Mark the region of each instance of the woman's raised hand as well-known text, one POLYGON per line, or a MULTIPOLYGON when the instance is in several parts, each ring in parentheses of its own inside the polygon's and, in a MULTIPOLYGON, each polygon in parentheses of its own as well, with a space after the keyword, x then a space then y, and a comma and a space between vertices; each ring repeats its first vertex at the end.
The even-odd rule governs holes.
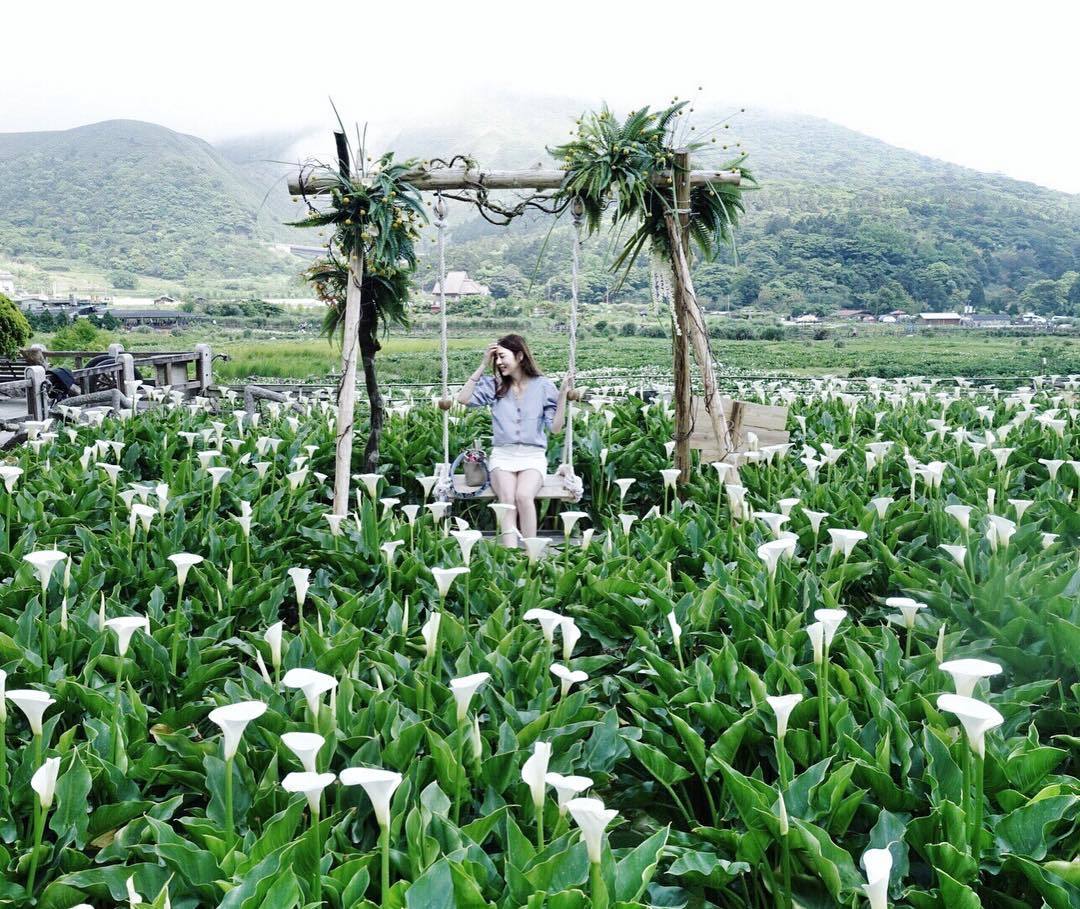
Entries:
POLYGON ((491 365, 494 360, 498 346, 497 342, 492 342, 485 351, 483 359, 482 366, 486 368, 491 365))

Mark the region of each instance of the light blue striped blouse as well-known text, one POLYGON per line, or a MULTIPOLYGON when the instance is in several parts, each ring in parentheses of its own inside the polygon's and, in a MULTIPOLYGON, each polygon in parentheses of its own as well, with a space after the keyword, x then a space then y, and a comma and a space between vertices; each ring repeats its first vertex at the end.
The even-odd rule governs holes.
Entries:
POLYGON ((555 384, 546 376, 530 377, 524 389, 520 403, 510 389, 500 398, 495 398, 495 376, 488 374, 478 380, 467 407, 491 406, 493 433, 493 446, 519 444, 547 448, 547 433, 552 427, 558 396, 555 384))

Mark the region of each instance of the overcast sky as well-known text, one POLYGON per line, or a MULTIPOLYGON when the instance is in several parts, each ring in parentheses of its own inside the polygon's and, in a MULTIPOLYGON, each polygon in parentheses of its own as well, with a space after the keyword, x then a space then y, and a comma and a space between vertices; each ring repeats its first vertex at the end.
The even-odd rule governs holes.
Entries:
POLYGON ((903 147, 985 171, 997 171, 1070 192, 1080 192, 1077 42, 1080 31, 1080 4, 1073 0, 1010 2, 846 0, 650 3, 629 0, 413 2, 278 3, 189 0, 182 2, 46 2, 5 4, 0 16, 3 80, 0 92, 0 131, 61 129, 109 118, 145 119, 213 140, 252 132, 329 126, 331 94, 348 120, 368 121, 381 132, 461 109, 467 116, 470 91, 495 89, 606 100, 619 110, 688 95, 702 84, 708 102, 815 114, 903 147))

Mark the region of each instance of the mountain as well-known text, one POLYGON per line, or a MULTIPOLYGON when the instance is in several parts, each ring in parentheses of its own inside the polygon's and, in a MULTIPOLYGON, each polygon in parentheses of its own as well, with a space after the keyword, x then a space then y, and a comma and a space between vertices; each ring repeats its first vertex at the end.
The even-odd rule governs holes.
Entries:
POLYGON ((201 139, 140 121, 113 120, 62 131, 0 134, 0 256, 42 262, 51 259, 75 260, 105 269, 178 280, 201 276, 249 277, 289 267, 266 244, 286 234, 279 224, 284 206, 264 206, 265 190, 238 164, 201 139))
MULTIPOLYGON (((840 307, 864 307, 874 311, 958 308, 970 303, 981 309, 1032 309, 1044 313, 1080 311, 1080 197, 997 175, 982 173, 904 150, 829 122, 804 115, 700 109, 680 128, 685 141, 707 141, 694 160, 698 165, 719 165, 740 151, 761 187, 745 194, 746 210, 733 251, 723 251, 715 263, 697 263, 698 294, 720 307, 753 305, 775 311, 824 311, 840 307)), ((523 167, 546 159, 543 148, 563 142, 584 106, 562 98, 532 103, 499 98, 482 100, 469 118, 402 131, 391 145, 405 155, 469 153, 490 167, 523 167)), ((448 260, 503 293, 523 294, 532 276, 549 295, 566 294, 569 228, 557 226, 546 243, 547 255, 540 259, 550 220, 542 217, 505 229, 489 225, 461 207, 450 218, 455 227, 448 260)), ((599 299, 613 282, 606 270, 610 241, 592 240, 583 282, 585 299, 599 299)), ((643 265, 630 274, 624 287, 636 300, 648 296, 649 276, 643 265)), ((422 277, 431 281, 431 260, 422 277)))
MULTIPOLYGON (((1043 313, 1080 311, 1080 197, 948 164, 888 144, 820 119, 807 116, 699 107, 681 128, 684 139, 707 141, 695 163, 714 166, 742 150, 761 188, 745 193, 746 209, 733 249, 695 267, 698 294, 717 308, 747 307, 783 312, 863 307, 877 311, 957 308, 970 302, 980 309, 1033 309, 1043 313)), ((274 241, 318 245, 317 232, 287 228, 283 222, 298 217, 300 207, 290 202, 283 178, 308 137, 285 132, 240 138, 216 145, 151 124, 120 119, 64 131, 0 135, 0 258, 44 263, 62 257, 114 272, 131 272, 204 287, 213 279, 224 293, 241 293, 269 275, 285 280, 300 270, 302 261, 273 251, 274 241)), ((566 139, 579 113, 598 105, 564 97, 532 98, 497 95, 470 99, 469 109, 403 129, 384 144, 403 158, 469 154, 486 167, 527 167, 550 160, 545 149, 566 139)), ((565 299, 569 282, 569 229, 564 218, 552 229, 549 215, 532 215, 504 228, 487 224, 471 207, 459 202, 452 207, 448 264, 488 284, 499 298, 541 294, 565 299)), ((582 268, 581 295, 586 302, 605 298, 618 283, 610 276, 611 238, 590 238, 582 268)), ((616 299, 648 300, 649 274, 644 262, 629 274, 616 299)), ((425 245, 418 283, 430 286, 434 276, 430 244, 425 245)), ((329 125, 317 145, 332 154, 329 125)))

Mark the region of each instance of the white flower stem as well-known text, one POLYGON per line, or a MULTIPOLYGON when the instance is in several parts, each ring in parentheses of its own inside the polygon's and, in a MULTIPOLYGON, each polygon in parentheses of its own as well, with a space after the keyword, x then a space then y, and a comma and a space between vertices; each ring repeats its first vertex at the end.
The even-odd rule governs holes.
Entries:
POLYGON ((48 583, 42 584, 40 619, 40 649, 43 666, 42 669, 44 682, 47 678, 49 664, 48 657, 48 616, 47 607, 48 583))
POLYGON ((226 836, 228 845, 231 850, 235 836, 235 828, 233 806, 233 764, 234 758, 227 758, 225 761, 225 775, 224 786, 226 825, 226 836))
POLYGON ((607 889, 602 875, 601 864, 598 862, 590 863, 590 883, 591 909, 608 909, 609 903, 607 889))
POLYGON ((468 719, 466 718, 457 724, 457 740, 454 793, 453 804, 453 821, 455 826, 460 826, 460 811, 461 793, 465 783, 464 758, 464 743, 466 738, 468 726, 468 719))
POLYGON ((120 656, 115 689, 115 700, 113 706, 112 737, 113 748, 112 753, 113 764, 118 767, 120 762, 120 718, 122 699, 122 690, 124 663, 124 657, 120 656))
POLYGON ((7 757, 6 734, 6 721, 0 721, 0 794, 2 794, 4 809, 10 813, 10 794, 7 781, 7 757))
POLYGON ((181 582, 178 586, 177 600, 175 608, 173 624, 173 637, 171 651, 171 671, 175 676, 178 664, 181 616, 183 600, 183 590, 184 586, 181 582))
POLYGON ((981 839, 983 815, 983 798, 985 757, 975 755, 973 797, 974 801, 973 810, 974 817, 972 825, 971 848, 977 875, 979 867, 981 848, 981 839))
POLYGON ((388 909, 389 905, 390 877, 390 833, 389 824, 380 828, 381 850, 381 882, 380 905, 383 909, 388 909))
POLYGON ((34 802, 34 816, 33 847, 26 885, 26 892, 28 896, 32 896, 38 865, 38 856, 42 841, 46 810, 40 805, 39 801, 35 795, 34 802))
POLYGON ((828 755, 829 743, 829 671, 828 652, 827 647, 824 651, 822 661, 818 668, 819 674, 818 699, 819 715, 819 730, 821 753, 821 761, 828 755))
POLYGON ((782 892, 783 899, 781 905, 786 909, 792 909, 791 870, 791 859, 789 837, 785 833, 781 838, 782 862, 783 894, 782 892))

